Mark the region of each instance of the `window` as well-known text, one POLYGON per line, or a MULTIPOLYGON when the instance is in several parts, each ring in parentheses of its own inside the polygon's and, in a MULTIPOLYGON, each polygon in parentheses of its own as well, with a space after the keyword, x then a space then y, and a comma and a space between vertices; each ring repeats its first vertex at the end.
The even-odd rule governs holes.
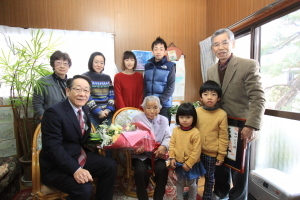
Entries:
POLYGON ((261 69, 267 102, 266 108, 271 109, 295 112, 300 112, 300 58, 299 54, 300 50, 300 9, 261 26, 261 50, 260 59, 261 69))
MULTIPOLYGON (((300 9, 260 26, 257 30, 260 34, 260 61, 262 78, 266 100, 266 109, 280 110, 300 113, 300 95, 299 91, 300 87, 300 57, 298 52, 300 51, 300 9)), ((273 116, 265 115, 260 137, 257 143, 256 162, 256 168, 266 168, 271 167, 287 173, 291 175, 300 177, 299 166, 300 168, 300 145, 295 141, 300 141, 300 136, 299 131, 296 131, 296 127, 300 127, 300 121, 273 116)))
POLYGON ((300 127, 300 59, 299 53, 300 51, 300 3, 298 2, 296 6, 294 5, 284 8, 280 12, 271 14, 260 20, 253 19, 249 26, 234 30, 237 39, 234 54, 241 57, 257 59, 260 62, 262 79, 266 97, 266 111, 263 120, 263 124, 258 138, 254 144, 252 150, 251 169, 266 168, 275 168, 292 176, 300 178, 300 146, 298 142, 300 138, 298 127, 300 127))
POLYGON ((239 57, 246 58, 250 59, 250 51, 251 37, 250 33, 245 34, 247 35, 243 35, 243 36, 236 39, 235 48, 233 50, 235 55, 239 57))

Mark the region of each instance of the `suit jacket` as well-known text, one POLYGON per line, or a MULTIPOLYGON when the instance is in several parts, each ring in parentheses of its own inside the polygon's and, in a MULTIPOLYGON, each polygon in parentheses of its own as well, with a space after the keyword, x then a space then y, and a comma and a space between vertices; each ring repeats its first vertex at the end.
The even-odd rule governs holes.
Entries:
POLYGON ((77 117, 73 109, 70 104, 68 99, 67 99, 51 107, 46 110, 43 116, 41 129, 42 131, 42 149, 40 155, 40 165, 42 182, 46 184, 47 183, 52 183, 56 177, 61 176, 73 176, 74 172, 81 166, 78 163, 78 159, 80 155, 84 143, 88 137, 91 129, 91 124, 88 115, 88 107, 82 107, 86 119, 86 123, 88 127, 83 137, 82 135, 77 117))
MULTIPOLYGON (((247 120, 245 125, 250 126, 257 129, 260 129, 263 113, 264 115, 264 106, 265 102, 264 93, 261 81, 261 77, 259 71, 259 64, 256 60, 240 58, 232 55, 227 67, 222 86, 222 92, 221 105, 222 109, 227 112, 228 116, 233 117, 245 119, 247 120)), ((217 63, 208 69, 208 80, 212 80, 217 82, 221 86, 218 71, 218 63, 217 63)))

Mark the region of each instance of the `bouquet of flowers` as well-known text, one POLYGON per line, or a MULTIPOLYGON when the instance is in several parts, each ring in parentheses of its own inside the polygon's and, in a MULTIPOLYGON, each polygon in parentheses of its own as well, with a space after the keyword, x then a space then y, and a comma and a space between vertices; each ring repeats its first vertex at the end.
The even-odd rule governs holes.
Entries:
POLYGON ((112 124, 109 126, 105 124, 98 127, 95 133, 90 133, 90 143, 91 143, 97 146, 97 148, 109 149, 113 149, 128 148, 136 149, 142 146, 144 146, 145 151, 152 152, 155 147, 155 136, 151 130, 141 122, 137 122, 135 123, 130 123, 122 127, 120 125, 116 125, 112 124))
POLYGON ((120 134, 123 128, 121 126, 112 124, 110 126, 104 123, 104 124, 98 126, 95 133, 90 133, 90 137, 89 139, 90 143, 94 145, 103 147, 104 146, 109 145, 116 141, 120 134))

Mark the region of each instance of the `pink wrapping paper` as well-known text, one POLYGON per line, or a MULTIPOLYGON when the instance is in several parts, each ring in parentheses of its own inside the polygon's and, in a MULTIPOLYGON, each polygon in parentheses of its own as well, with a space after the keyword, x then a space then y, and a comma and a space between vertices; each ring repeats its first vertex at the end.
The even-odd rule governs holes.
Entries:
POLYGON ((102 147, 105 149, 113 149, 128 148, 137 149, 142 146, 144 147, 144 151, 151 152, 152 152, 155 147, 155 136, 151 130, 141 122, 137 122, 135 123, 131 123, 133 124, 137 127, 137 131, 124 132, 120 134, 118 138, 113 144, 106 146, 102 147))

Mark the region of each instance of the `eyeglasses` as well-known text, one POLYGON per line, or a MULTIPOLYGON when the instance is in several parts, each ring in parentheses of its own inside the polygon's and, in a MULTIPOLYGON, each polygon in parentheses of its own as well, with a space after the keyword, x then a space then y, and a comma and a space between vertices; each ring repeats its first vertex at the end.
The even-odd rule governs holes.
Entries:
POLYGON ((62 65, 66 67, 70 66, 69 65, 69 63, 67 62, 63 62, 63 63, 59 61, 56 61, 54 62, 56 66, 61 66, 62 65))
POLYGON ((215 43, 211 46, 214 48, 219 48, 222 44, 223 47, 227 47, 229 45, 230 41, 226 40, 227 41, 224 41, 220 43, 215 43))
POLYGON ((70 88, 73 89, 76 94, 79 94, 83 92, 85 94, 89 94, 90 92, 90 90, 81 89, 77 88, 70 88))

